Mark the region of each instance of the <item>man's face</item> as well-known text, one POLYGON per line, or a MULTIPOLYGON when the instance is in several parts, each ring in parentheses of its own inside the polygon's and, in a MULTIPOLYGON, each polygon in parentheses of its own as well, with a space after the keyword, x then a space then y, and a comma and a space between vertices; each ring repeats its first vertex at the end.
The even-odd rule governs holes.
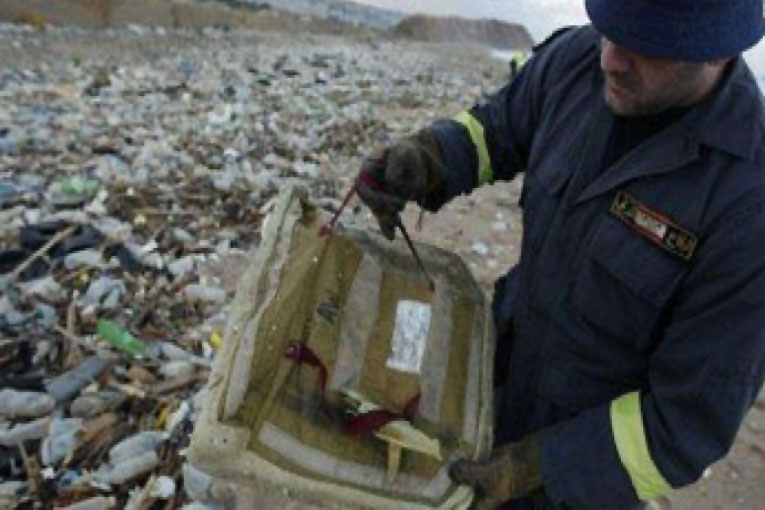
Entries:
POLYGON ((615 114, 623 116, 636 116, 657 114, 669 108, 693 104, 701 99, 712 89, 719 73, 710 72, 712 64, 674 61, 661 59, 640 55, 613 43, 604 37, 602 41, 601 58, 601 65, 605 78, 604 94, 606 102, 615 114))

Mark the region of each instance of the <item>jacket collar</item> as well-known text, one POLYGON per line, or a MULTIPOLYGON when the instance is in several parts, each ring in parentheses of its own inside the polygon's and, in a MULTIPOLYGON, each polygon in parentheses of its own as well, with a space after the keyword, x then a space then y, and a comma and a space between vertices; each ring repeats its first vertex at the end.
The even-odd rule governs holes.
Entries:
POLYGON ((702 121, 698 141, 713 148, 717 148, 744 159, 751 159, 754 155, 756 147, 761 135, 764 114, 763 107, 763 100, 755 79, 743 59, 739 57, 730 63, 722 82, 716 91, 705 101, 699 105, 699 117, 702 121))
MULTIPOLYGON (((626 155, 623 159, 593 181, 579 196, 575 202, 581 202, 602 194, 633 179, 669 172, 686 165, 698 159, 703 145, 724 151, 742 159, 749 159, 753 157, 761 136, 764 115, 761 95, 751 72, 740 57, 731 62, 722 81, 712 94, 676 122, 626 155)), ((582 163, 589 165, 599 165, 602 152, 603 142, 611 123, 607 120, 610 116, 602 96, 603 78, 600 69, 594 83, 594 93, 597 100, 592 112, 593 120, 589 137, 598 139, 597 150, 588 150, 583 157, 582 163)))

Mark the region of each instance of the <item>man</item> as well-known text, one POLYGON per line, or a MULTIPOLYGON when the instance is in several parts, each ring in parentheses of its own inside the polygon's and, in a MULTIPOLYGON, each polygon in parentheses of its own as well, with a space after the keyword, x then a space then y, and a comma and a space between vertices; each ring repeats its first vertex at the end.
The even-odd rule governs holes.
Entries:
POLYGON ((524 171, 522 250, 519 263, 497 284, 494 305, 498 334, 497 383, 505 386, 497 414, 494 454, 481 462, 459 461, 452 469, 453 479, 476 487, 475 508, 633 508, 698 479, 707 467, 725 454, 762 384, 765 365, 765 121, 759 89, 740 55, 763 35, 763 8, 761 0, 586 0, 592 26, 570 30, 544 45, 511 83, 486 102, 402 140, 363 164, 360 195, 376 214, 384 234, 392 239, 398 214, 409 199, 434 212, 450 199, 486 183, 509 179, 524 171))

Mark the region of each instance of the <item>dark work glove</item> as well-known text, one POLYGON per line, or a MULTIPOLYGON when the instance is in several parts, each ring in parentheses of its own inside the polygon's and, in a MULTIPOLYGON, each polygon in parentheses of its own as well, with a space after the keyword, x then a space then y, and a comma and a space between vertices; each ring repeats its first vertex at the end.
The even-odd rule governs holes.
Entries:
POLYGON ((456 483, 472 486, 475 491, 475 497, 469 510, 492 510, 506 502, 522 498, 541 487, 540 448, 538 434, 532 434, 515 443, 504 445, 496 449, 487 461, 477 462, 462 460, 456 462, 450 469, 450 476, 456 483))
POLYGON ((436 211, 442 202, 446 184, 445 171, 437 139, 425 129, 415 134, 404 138, 365 160, 362 165, 357 180, 357 190, 360 198, 374 213, 386 238, 393 240, 399 216, 407 201, 415 201, 427 210, 436 211))

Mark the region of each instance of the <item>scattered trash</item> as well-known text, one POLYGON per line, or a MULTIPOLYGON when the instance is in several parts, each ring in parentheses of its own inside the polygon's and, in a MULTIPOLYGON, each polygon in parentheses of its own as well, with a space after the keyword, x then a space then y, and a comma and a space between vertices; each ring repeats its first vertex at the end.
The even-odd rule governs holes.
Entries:
MULTIPOLYGON (((139 26, 92 31, 53 26, 29 33, 16 25, 0 24, 0 40, 26 49, 9 53, 0 70, 0 480, 0 507, 84 510, 167 508, 221 510, 203 474, 195 478, 184 458, 192 426, 209 392, 205 385, 214 357, 223 346, 223 333, 232 297, 253 247, 257 247, 275 196, 290 178, 307 183, 313 200, 327 210, 337 210, 363 156, 413 129, 413 103, 426 114, 455 110, 492 80, 478 62, 465 72, 435 72, 451 64, 422 50, 384 42, 385 52, 337 39, 262 44, 261 34, 207 29, 190 38, 184 30, 157 31, 139 26), (156 38, 174 49, 161 59, 148 59, 123 44, 126 39, 137 42, 156 38), (44 50, 50 42, 66 50, 70 42, 96 50, 74 57, 44 50), (410 78, 413 69, 430 77, 427 82, 410 78)), ((339 221, 344 224, 369 221, 354 201, 339 221)))
POLYGON ((485 243, 481 242, 474 242, 471 247, 472 252, 480 256, 484 256, 488 255, 490 250, 489 246, 485 243))
POLYGON ((83 361, 71 370, 51 380, 47 385, 47 392, 58 402, 67 401, 75 395, 83 388, 89 384, 108 368, 110 362, 108 359, 99 357, 91 357, 83 361))
POLYGON ((109 451, 109 456, 112 463, 118 464, 140 455, 154 450, 163 442, 167 439, 166 434, 152 431, 148 431, 129 437, 116 445, 109 451))
POLYGON ((74 418, 70 419, 53 419, 50 425, 49 436, 43 441, 41 449, 41 458, 43 465, 48 466, 55 464, 74 452, 78 442, 77 434, 82 430, 82 420, 74 418))
POLYGON ((18 391, 10 389, 2 389, 0 392, 0 415, 9 418, 36 418, 47 415, 52 412, 55 406, 55 400, 49 395, 43 393, 39 393, 24 391, 18 391))
POLYGON ((115 410, 126 401, 126 397, 123 393, 116 391, 102 391, 95 393, 82 395, 73 401, 70 407, 70 412, 73 417, 82 418, 94 418, 99 416, 106 412, 115 410))
POLYGON ((51 421, 51 417, 44 417, 30 422, 20 424, 10 427, 6 424, 0 425, 0 445, 7 447, 12 447, 27 441, 38 440, 45 438, 48 434, 51 421))
POLYGON ((175 481, 171 478, 167 476, 161 476, 156 479, 152 485, 150 493, 151 497, 162 500, 166 500, 175 495, 176 489, 175 481))
POLYGON ((214 332, 210 335, 209 342, 213 349, 217 351, 218 350, 222 347, 223 339, 221 335, 217 332, 214 332))
POLYGON ((111 498, 100 496, 90 498, 68 506, 62 508, 59 510, 109 510, 115 507, 115 498, 111 497, 111 498))
POLYGON ((160 460, 156 452, 152 450, 139 455, 124 459, 120 462, 116 463, 112 460, 112 465, 107 467, 105 471, 96 476, 105 483, 113 485, 121 484, 154 470, 159 465, 160 460))
POLYGON ((105 320, 99 320, 97 329, 99 337, 121 350, 137 356, 142 356, 148 354, 148 348, 146 344, 136 338, 131 334, 113 321, 105 320))
POLYGON ((211 497, 210 493, 213 483, 212 477, 201 471, 189 463, 184 463, 182 469, 183 478, 185 491, 189 496, 195 500, 203 502, 209 501, 211 497))
POLYGON ((222 303, 226 298, 227 294, 223 289, 194 284, 190 284, 184 288, 184 295, 189 301, 196 302, 218 304, 222 303))

